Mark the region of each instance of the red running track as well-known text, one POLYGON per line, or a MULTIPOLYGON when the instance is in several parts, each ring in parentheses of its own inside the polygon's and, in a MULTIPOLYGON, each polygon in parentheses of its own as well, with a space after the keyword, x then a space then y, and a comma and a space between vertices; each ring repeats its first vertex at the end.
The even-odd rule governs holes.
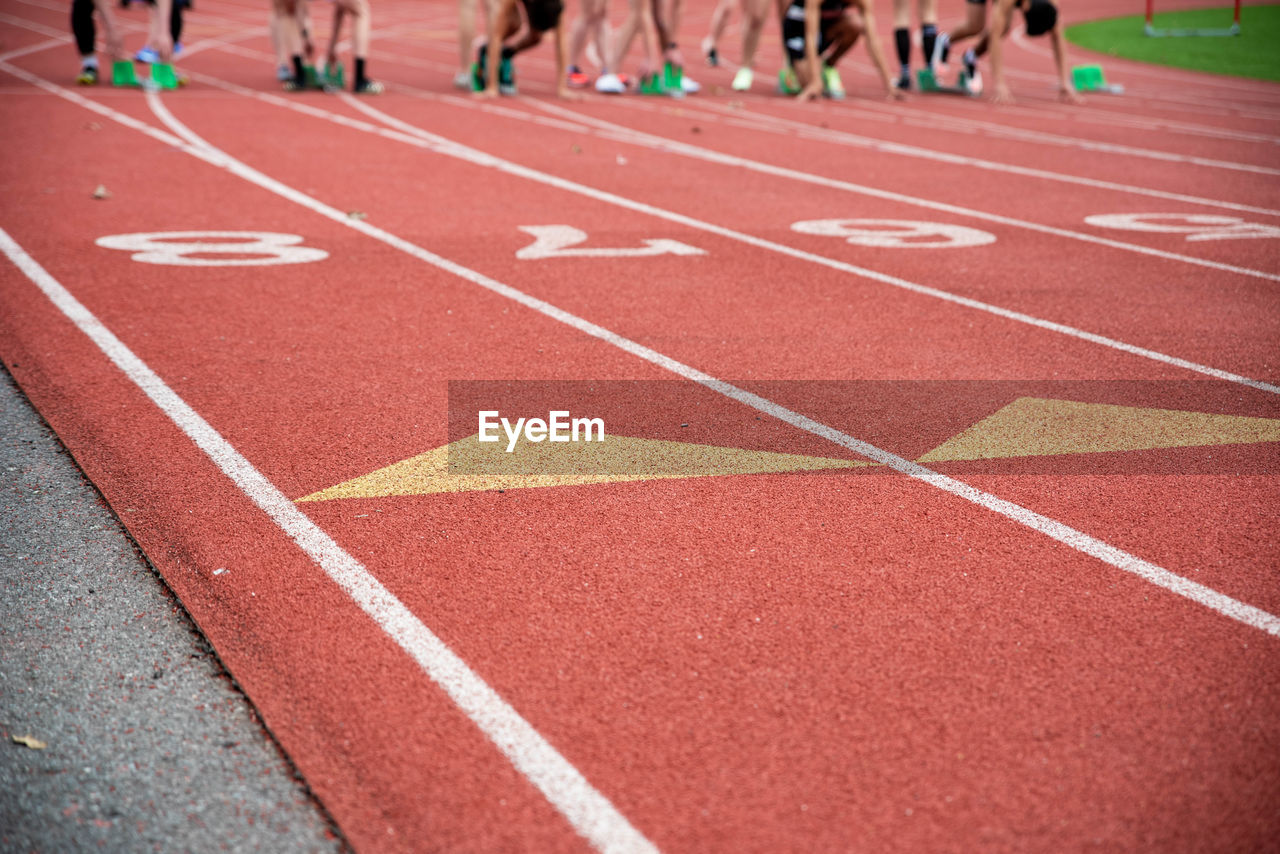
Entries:
MULTIPOLYGON (((1055 103, 1035 44, 1010 48, 1017 107, 917 96, 901 107, 877 102, 861 50, 852 59, 848 104, 797 105, 763 93, 715 97, 732 71, 698 69, 707 97, 549 102, 546 57, 520 59, 522 98, 484 105, 451 92, 450 7, 380 4, 375 71, 392 90, 379 100, 275 95, 261 10, 246 2, 203 3, 190 19, 187 89, 162 96, 67 88, 70 48, 50 43, 65 27, 60 5, 27 0, 4 5, 2 53, 32 49, 0 66, 8 150, 2 169, 7 263, 0 275, 0 355, 186 606, 349 840, 360 850, 1037 850, 1267 851, 1280 836, 1277 484, 1280 442, 1066 455, 988 465, 938 463, 959 481, 865 469, 288 502, 458 439, 447 418, 449 380, 668 380, 648 408, 622 413, 626 435, 845 459, 917 458, 1019 396, 1280 419, 1276 366, 1279 208, 1280 88, 1107 61, 1131 94, 1071 109, 1055 103), (152 265, 94 242, 107 234, 228 230, 293 233, 328 256, 313 263, 242 267, 152 265), (983 245, 937 249, 871 247, 793 229, 794 223, 833 219, 913 220, 978 231, 983 245), (531 227, 559 223, 588 232, 587 247, 638 247, 652 238, 680 241, 703 254, 521 259, 531 227), (1084 217, 1152 213, 1239 217, 1264 235, 1189 241, 1186 234, 1110 229, 1084 217), (737 383, 770 403, 688 381, 691 369, 737 383)), ((684 42, 693 45, 710 8, 699 2, 685 11, 684 42)), ((1103 13, 1096 1, 1069 10, 1082 19, 1103 13)), ((761 69, 777 67, 768 35, 761 69)))

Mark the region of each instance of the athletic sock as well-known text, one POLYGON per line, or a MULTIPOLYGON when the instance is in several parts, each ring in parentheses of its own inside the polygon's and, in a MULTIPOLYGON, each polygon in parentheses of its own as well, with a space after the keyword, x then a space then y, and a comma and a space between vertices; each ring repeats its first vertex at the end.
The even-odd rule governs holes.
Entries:
POLYGON ((98 69, 99 65, 98 59, 96 55, 92 54, 87 56, 82 56, 81 61, 82 69, 98 69))
POLYGON ((910 48, 910 37, 908 28, 903 27, 894 29, 894 35, 897 54, 900 64, 905 69, 909 68, 910 48))
POLYGON ((305 84, 305 73, 303 67, 303 61, 301 55, 294 55, 291 60, 294 73, 294 81, 300 86, 305 84))
POLYGON ((947 63, 949 59, 950 45, 950 41, 949 34, 943 33, 939 35, 943 42, 943 46, 940 59, 943 64, 947 63))
POLYGON ((921 29, 923 55, 924 55, 926 65, 931 65, 933 54, 937 38, 937 29, 936 25, 930 24, 924 24, 921 29))
POLYGON ((354 88, 359 89, 367 82, 366 73, 366 68, 365 59, 357 57, 354 61, 354 79, 353 84, 354 88))
POLYGON ((972 74, 972 73, 976 67, 977 56, 973 48, 966 50, 963 56, 963 63, 966 71, 972 74))

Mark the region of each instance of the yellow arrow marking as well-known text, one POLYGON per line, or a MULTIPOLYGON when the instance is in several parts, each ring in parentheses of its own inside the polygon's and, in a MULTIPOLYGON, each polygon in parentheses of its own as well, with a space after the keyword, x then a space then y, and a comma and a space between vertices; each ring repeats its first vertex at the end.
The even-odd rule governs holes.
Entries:
POLYGON ((355 498, 611 483, 664 479, 845 469, 871 465, 867 462, 609 435, 603 442, 557 444, 521 442, 513 453, 505 453, 505 442, 480 444, 474 435, 301 498, 299 502, 355 498))
POLYGON ((921 463, 1140 450, 1280 441, 1280 419, 1238 416, 1023 397, 1016 400, 919 458, 921 463))

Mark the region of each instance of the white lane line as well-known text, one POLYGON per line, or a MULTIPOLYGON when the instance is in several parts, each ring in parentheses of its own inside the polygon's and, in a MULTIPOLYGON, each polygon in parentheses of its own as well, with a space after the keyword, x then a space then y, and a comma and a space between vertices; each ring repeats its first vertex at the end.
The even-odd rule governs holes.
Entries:
MULTIPOLYGON (((1114 182, 971 157, 829 129, 815 127, 804 122, 761 114, 752 114, 756 119, 793 128, 802 132, 805 137, 858 149, 905 156, 990 172, 1008 174, 1189 204, 1280 217, 1280 210, 1114 182)), ((580 121, 585 119, 577 111, 537 101, 538 106, 580 121)), ((666 138, 624 126, 593 119, 597 126, 610 125, 619 132, 640 133, 659 140, 666 138)), ((715 111, 736 114, 730 108, 713 105, 715 111)), ((755 163, 745 158, 734 158, 744 163, 755 163)), ((682 148, 700 148, 680 142, 682 148)))
POLYGON ((24 71, 22 75, 41 88, 178 147, 185 152, 330 219, 606 343, 736 401, 862 455, 1040 533, 1093 558, 1134 575, 1236 621, 1280 638, 1280 617, 1247 604, 1128 553, 1076 529, 931 470, 718 379, 537 298, 481 274, 365 222, 348 218, 344 213, 263 174, 209 145, 170 115, 155 93, 148 93, 148 101, 160 119, 200 144, 190 144, 24 71))
MULTIPOLYGON (((600 119, 544 101, 531 101, 537 108, 569 120, 587 124, 609 133, 612 138, 660 151, 811 184, 1018 228, 1160 258, 1273 281, 1280 281, 1280 274, 1238 266, 1042 224, 1017 218, 863 185, 754 160, 683 142, 600 119)), ((807 128, 801 136, 821 141, 829 141, 843 132, 807 128)), ((735 125, 761 131, 777 132, 762 126, 744 122, 735 125)), ((1280 216, 1280 211, 1270 212, 1266 209, 1258 209, 1268 215, 1280 216)), ((734 114, 730 111, 725 119, 733 122, 734 114)), ((1221 203, 1217 207, 1236 207, 1230 203, 1221 203)))
MULTIPOLYGON (((533 101, 537 107, 565 117, 575 124, 585 122, 603 131, 606 138, 656 150, 786 178, 939 211, 1151 256, 1273 281, 1280 281, 1280 274, 1238 266, 1014 218, 794 170, 715 151, 591 117, 575 111, 540 101, 533 101)), ((780 123, 790 123, 805 130, 800 136, 830 142, 830 134, 841 132, 824 130, 782 118, 751 114, 761 119, 772 118, 777 126, 761 121, 752 122, 738 118, 736 112, 726 108, 724 120, 728 124, 761 132, 783 133, 780 123)), ((421 97, 444 101, 466 108, 496 113, 489 105, 469 99, 427 92, 398 82, 396 88, 421 97)), ((502 114, 511 118, 542 124, 533 114, 506 109, 502 114)), ((229 87, 223 81, 204 75, 195 76, 216 86, 229 87)), ((1248 208, 1232 203, 1207 201, 1211 206, 1248 208)), ((650 110, 661 108, 630 101, 629 106, 650 110)), ((1280 210, 1256 209, 1268 215, 1280 216, 1280 210)), ((687 107, 681 107, 691 116, 695 111, 687 107)), ((243 90, 243 94, 260 95, 250 90, 243 90)), ((708 115, 714 121, 718 116, 708 115)))
MULTIPOLYGON (((1238 266, 1028 221, 828 178, 759 162, 684 143, 602 120, 544 102, 534 101, 535 106, 571 118, 571 129, 579 130, 583 121, 589 123, 603 138, 725 165, 734 166, 882 199, 1104 246, 1111 248, 1273 281, 1280 281, 1280 274, 1238 266)), ((491 105, 465 98, 428 92, 403 84, 394 84, 395 88, 425 99, 435 100, 538 124, 545 124, 537 114, 504 108, 494 109, 491 105)), ((730 111, 726 116, 708 115, 709 119, 764 132, 782 132, 764 123, 737 120, 730 111)), ((222 81, 202 75, 195 75, 211 84, 228 88, 222 81)), ((251 90, 236 90, 257 97, 251 90)), ((695 112, 687 108, 681 108, 690 116, 695 112)))
MULTIPOLYGON (((0 249, 45 293, 47 297, 183 431, 245 495, 274 521, 337 585, 437 683, 526 778, 530 780, 581 835, 602 852, 654 852, 658 850, 536 730, 363 566, 299 509, 7 234, 0 228, 0 249)), ((192 144, 68 91, 61 96, 291 200, 339 222, 352 222, 343 214, 245 167, 204 144, 192 144)), ((40 87, 52 92, 60 88, 50 84, 40 87)), ((159 105, 153 92, 147 96, 159 105)))
POLYGON ((70 36, 61 36, 57 38, 52 38, 44 42, 37 43, 21 48, 15 49, 0 55, 0 62, 3 62, 59 46, 65 45, 71 41, 70 36))
POLYGON ((50 38, 65 38, 67 34, 63 31, 39 23, 7 14, 0 13, 0 22, 6 23, 17 26, 50 38))
MULTIPOLYGON (((859 107, 881 113, 903 116, 917 116, 929 127, 936 128, 943 126, 981 130, 993 137, 1107 154, 1134 157, 1172 163, 1179 163, 1203 167, 1273 176, 1280 175, 1280 168, 1183 154, 1022 128, 992 121, 945 115, 911 107, 892 106, 887 104, 870 103, 859 107)), ((778 118, 768 114, 742 109, 735 112, 755 117, 778 118)), ((726 109, 725 105, 713 102, 711 106, 722 112, 726 109)))
MULTIPOLYGON (((1083 340, 1133 355, 1280 395, 1280 386, 1207 366, 1069 326, 968 298, 720 226, 584 185, 508 161, 428 132, 386 114, 350 96, 343 96, 353 107, 400 130, 389 129, 290 100, 252 90, 202 74, 193 74, 196 78, 221 88, 350 128, 370 133, 594 199, 836 270, 1083 340)), ((1173 254, 1154 251, 1162 258, 1173 254)), ((1099 239, 1105 246, 1116 242, 1099 239)))
MULTIPOLYGON (((912 462, 705 373, 528 294, 433 253, 381 229, 348 219, 343 213, 257 171, 208 144, 169 113, 157 93, 148 93, 148 103, 163 123, 194 146, 223 160, 224 167, 238 176, 451 273, 720 394, 885 465, 1041 533, 1076 550, 1200 604, 1239 622, 1280 638, 1280 617, 1239 601, 1130 554, 1071 527, 912 462)), ((347 96, 351 103, 360 104, 357 99, 347 96)))

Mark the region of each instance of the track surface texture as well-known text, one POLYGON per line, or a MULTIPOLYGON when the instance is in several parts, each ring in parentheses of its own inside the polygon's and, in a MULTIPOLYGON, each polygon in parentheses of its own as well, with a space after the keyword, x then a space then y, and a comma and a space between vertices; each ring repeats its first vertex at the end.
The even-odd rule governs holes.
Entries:
MULTIPOLYGON (((371 73, 388 85, 381 97, 279 92, 260 3, 202 0, 189 16, 179 92, 78 88, 63 3, 4 0, 0 17, 0 106, 7 151, 0 163, 0 358, 156 567, 348 842, 358 851, 1280 851, 1280 86, 1106 60, 1106 72, 1127 94, 1059 104, 1046 45, 1014 31, 1006 50, 1015 106, 937 95, 885 103, 861 45, 843 63, 848 100, 800 105, 770 92, 782 51, 767 23, 755 92, 730 93, 734 64, 705 68, 696 47, 712 5, 688 2, 680 31, 696 97, 555 100, 548 46, 517 58, 521 96, 484 102, 452 89, 454 4, 377 2, 371 73), (616 449, 584 470, 462 472, 455 463, 491 393, 512 405, 600 407, 616 449), (221 232, 285 235, 281 250, 221 232)), ((1068 2, 1068 23, 1115 14, 1114 3, 1068 2)), ((963 3, 942 0, 943 28, 961 19, 963 3)), ((121 13, 134 49, 144 16, 121 13)), ((737 58, 735 29, 720 53, 737 58)), ((322 40, 328 11, 312 9, 322 40)))

